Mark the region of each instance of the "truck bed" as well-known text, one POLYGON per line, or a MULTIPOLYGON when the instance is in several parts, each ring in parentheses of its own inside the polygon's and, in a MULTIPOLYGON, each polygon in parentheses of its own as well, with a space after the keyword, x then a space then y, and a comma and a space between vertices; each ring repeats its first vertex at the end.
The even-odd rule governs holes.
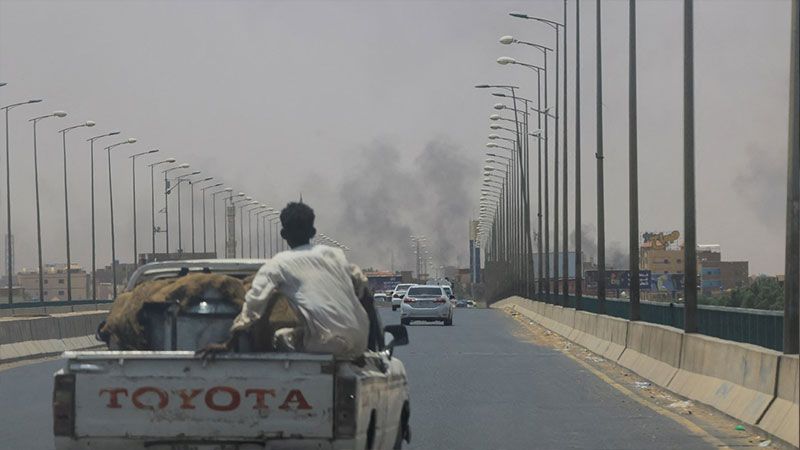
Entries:
POLYGON ((196 358, 193 352, 181 351, 138 352, 97 351, 93 352, 66 352, 68 363, 64 373, 75 374, 75 412, 74 437, 109 438, 118 437, 156 443, 180 442, 189 438, 194 441, 261 441, 271 438, 329 439, 333 436, 334 375, 335 363, 333 356, 289 353, 224 354, 211 361, 196 358))

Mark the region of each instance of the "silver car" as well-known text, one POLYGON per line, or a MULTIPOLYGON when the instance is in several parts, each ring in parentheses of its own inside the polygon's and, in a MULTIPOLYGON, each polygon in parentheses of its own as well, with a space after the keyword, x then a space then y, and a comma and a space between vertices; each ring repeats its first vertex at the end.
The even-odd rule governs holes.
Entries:
POLYGON ((442 321, 444 325, 451 326, 453 322, 454 305, 452 304, 451 299, 446 290, 442 286, 420 285, 415 285, 408 288, 401 307, 401 324, 408 325, 412 320, 429 321, 442 321))

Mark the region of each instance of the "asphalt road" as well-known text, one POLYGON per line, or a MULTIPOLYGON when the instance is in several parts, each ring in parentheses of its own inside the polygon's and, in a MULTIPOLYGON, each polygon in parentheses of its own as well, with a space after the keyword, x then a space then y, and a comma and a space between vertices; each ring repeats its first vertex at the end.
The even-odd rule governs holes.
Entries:
MULTIPOLYGON (((458 309, 452 327, 414 322, 409 328, 410 346, 398 348, 395 354, 405 363, 410 379, 411 397, 412 449, 551 449, 574 448, 597 449, 698 449, 711 447, 699 438, 691 435, 680 425, 629 399, 556 350, 540 347, 514 336, 522 327, 504 313, 493 310, 470 310, 458 309)), ((52 373, 63 364, 59 361, 47 361, 0 371, 0 403, 2 410, 0 449, 52 449, 50 405, 52 373)), ((385 324, 399 322, 399 312, 381 309, 385 324)))

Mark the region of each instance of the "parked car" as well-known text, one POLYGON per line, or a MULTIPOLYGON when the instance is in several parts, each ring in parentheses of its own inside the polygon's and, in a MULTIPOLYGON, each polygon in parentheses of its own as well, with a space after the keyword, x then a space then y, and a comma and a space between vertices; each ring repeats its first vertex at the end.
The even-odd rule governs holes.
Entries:
POLYGON ((403 300, 401 312, 401 323, 405 325, 409 324, 412 320, 431 321, 442 321, 444 325, 449 326, 453 325, 453 320, 454 306, 445 290, 442 286, 414 285, 409 288, 403 300))
POLYGON ((392 310, 394 311, 400 308, 403 299, 407 290, 414 284, 398 284, 395 288, 392 294, 392 310))

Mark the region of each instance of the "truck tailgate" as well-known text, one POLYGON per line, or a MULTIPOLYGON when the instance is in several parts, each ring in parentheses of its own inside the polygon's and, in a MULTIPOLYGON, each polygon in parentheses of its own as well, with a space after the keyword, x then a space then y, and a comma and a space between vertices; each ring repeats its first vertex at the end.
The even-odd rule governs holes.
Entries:
POLYGON ((75 437, 121 437, 151 439, 162 441, 189 439, 236 440, 278 437, 329 438, 333 435, 334 360, 331 356, 281 353, 220 355, 215 360, 206 362, 195 357, 193 352, 90 352, 68 353, 68 371, 75 374, 75 437))

